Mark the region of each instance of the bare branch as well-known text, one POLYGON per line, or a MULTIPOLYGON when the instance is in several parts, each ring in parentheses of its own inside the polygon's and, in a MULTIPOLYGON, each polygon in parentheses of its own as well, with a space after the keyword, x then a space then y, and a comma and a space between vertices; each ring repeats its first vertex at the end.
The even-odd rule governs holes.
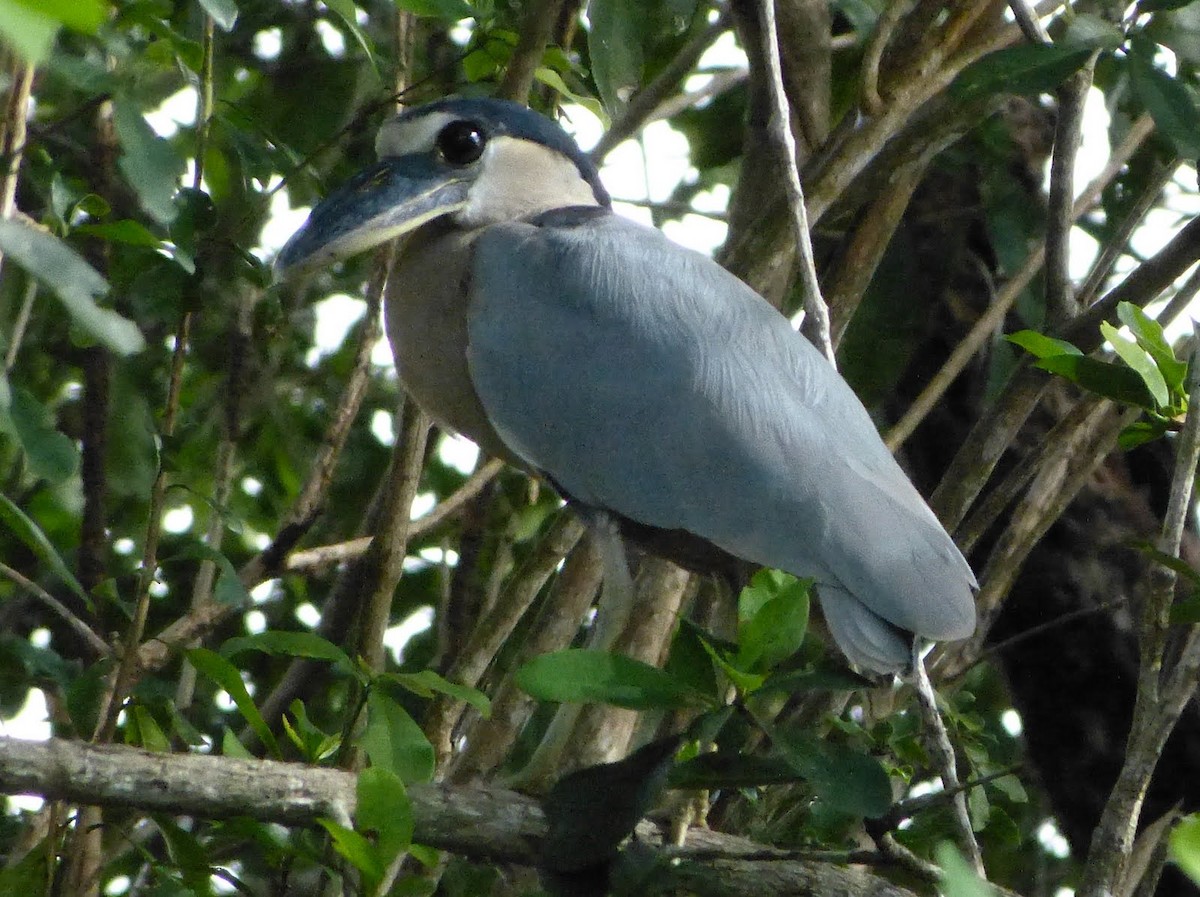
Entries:
POLYGON ((57 615, 73 629, 93 651, 99 657, 108 657, 112 653, 109 645, 82 620, 73 613, 61 602, 40 586, 6 564, 0 562, 0 575, 9 579, 27 592, 57 615))
MULTIPOLYGON (((1081 897, 1097 897, 1122 891, 1145 794, 1163 747, 1184 706, 1183 701, 1162 701, 1161 689, 1170 607, 1174 598, 1175 570, 1155 563, 1143 584, 1144 601, 1139 632, 1140 659, 1137 694, 1125 761, 1093 836, 1080 892, 1081 897)), ((1163 553, 1178 557, 1183 531, 1189 516, 1197 464, 1200 459, 1200 341, 1196 341, 1190 360, 1190 391, 1187 421, 1178 443, 1176 463, 1169 501, 1157 547, 1163 553)), ((1185 672, 1185 688, 1176 694, 1190 695, 1195 686, 1194 668, 1185 672)))
MULTIPOLYGON (((37 742, 0 737, 0 793, 37 794, 49 799, 141 809, 206 818, 247 817, 275 823, 305 825, 326 817, 348 825, 356 810, 356 777, 344 771, 296 764, 205 755, 152 753, 123 746, 97 746, 57 739, 37 742)), ((782 897, 799 894, 837 893, 852 897, 916 897, 913 893, 859 867, 848 868, 820 859, 799 859, 787 851, 775 851, 746 839, 693 828, 683 847, 669 849, 653 860, 654 875, 641 892, 649 896, 676 893, 703 882, 701 893, 715 897, 782 897)), ((455 787, 417 784, 408 787, 415 823, 415 842, 485 861, 535 866, 539 861, 547 822, 533 799, 502 788, 471 786, 455 787)), ((644 821, 638 828, 639 842, 651 850, 664 841, 657 825, 644 821)))
MULTIPOLYGON (((504 462, 498 459, 490 459, 469 477, 460 488, 437 505, 428 513, 410 522, 408 538, 410 542, 431 532, 456 514, 498 475, 504 467, 504 462)), ((320 546, 294 552, 288 555, 284 567, 289 572, 303 572, 356 559, 364 555, 370 546, 374 536, 365 536, 343 542, 320 546)))
POLYGON ((946 789, 953 792, 951 804, 955 835, 969 862, 980 877, 985 876, 981 850, 973 832, 966 800, 966 793, 959 781, 955 753, 937 705, 935 692, 924 663, 923 646, 915 638, 912 650, 912 682, 918 701, 926 744, 946 789))
MULTIPOLYGON (((473 687, 477 685, 500 649, 533 603, 542 587, 566 554, 570 551, 583 535, 585 527, 571 511, 565 510, 551 526, 539 543, 535 552, 509 580, 497 603, 473 628, 469 641, 447 675, 454 681, 473 687)), ((426 735, 434 746, 441 767, 451 754, 450 734, 461 709, 461 702, 439 697, 432 703, 424 727, 426 735)))
POLYGON ((1041 21, 1029 6, 1025 0, 1008 0, 1008 4, 1022 32, 1030 43, 1039 44, 1047 44, 1051 43, 1050 37, 1041 21))
POLYGON ((759 0, 762 23, 763 57, 768 69, 768 78, 773 106, 769 127, 771 137, 785 171, 785 183, 796 240, 799 269, 799 279, 805 314, 802 331, 835 368, 836 364, 831 337, 828 308, 822 295, 817 275, 804 196, 796 160, 797 147, 791 128, 791 114, 782 76, 775 16, 775 0, 759 0))
POLYGON ((519 33, 518 43, 512 55, 497 93, 500 97, 522 103, 526 103, 547 44, 551 39, 565 0, 538 0, 525 5, 519 33))
MULTIPOLYGON (((887 435, 886 443, 894 452, 904 442, 941 399, 949 387, 965 368, 970 360, 990 339, 1022 292, 1039 270, 1045 258, 1045 244, 1034 249, 1020 269, 1012 275, 994 301, 955 348, 942 366, 887 435)), ((1134 125, 1120 146, 1114 149, 1104 169, 1088 186, 1076 201, 1074 218, 1082 216, 1098 202, 1104 187, 1116 177, 1129 159, 1153 131, 1154 125, 1149 116, 1142 116, 1134 125)))
POLYGON ((396 440, 388 481, 384 487, 386 496, 381 513, 380 528, 372 542, 369 557, 371 572, 366 600, 361 612, 358 648, 369 670, 382 673, 385 661, 383 640, 390 618, 390 612, 396 587, 400 579, 410 537, 411 509, 419 484, 430 420, 412 399, 405 399, 401 415, 402 424, 396 440))
MULTIPOLYGON (((1075 162, 1081 142, 1084 103, 1093 78, 1098 51, 1093 53, 1082 69, 1069 77, 1058 90, 1058 112, 1051 165, 1047 228, 1045 240, 1046 252, 1046 306, 1049 319, 1056 326, 1061 326, 1073 318, 1078 308, 1074 301, 1069 266, 1070 257, 1069 246, 1070 233, 1077 215, 1073 204, 1075 162)), ((1013 0, 1014 6, 1023 6, 1020 0, 1013 0)))

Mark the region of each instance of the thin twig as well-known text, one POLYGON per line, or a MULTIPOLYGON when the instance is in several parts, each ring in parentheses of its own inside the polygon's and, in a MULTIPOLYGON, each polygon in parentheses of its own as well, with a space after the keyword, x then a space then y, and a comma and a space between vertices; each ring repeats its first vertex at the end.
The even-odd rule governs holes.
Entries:
MULTIPOLYGON (((138 673, 138 655, 149 613, 150 591, 156 576, 158 564, 158 549, 168 483, 168 469, 161 463, 151 489, 144 546, 135 599, 134 615, 125 633, 120 662, 105 698, 92 741, 104 744, 112 739, 125 695, 132 686, 138 673)), ((183 371, 186 359, 192 313, 186 310, 181 317, 176 334, 162 427, 164 438, 173 437, 181 398, 183 371)))
MULTIPOLYGON (((940 401, 945 392, 963 371, 972 357, 989 341, 1024 289, 1037 273, 1045 258, 1045 247, 1043 243, 1033 250, 1020 269, 1012 275, 994 301, 955 348, 945 362, 899 420, 889 431, 885 440, 892 451, 896 451, 940 401)), ((1123 141, 1112 153, 1103 171, 1092 181, 1075 202, 1075 219, 1087 212, 1098 202, 1104 188, 1118 175, 1130 158, 1154 130, 1153 119, 1144 114, 1133 125, 1123 141)))
POLYGON ((1101 402, 1073 429, 1063 433, 1055 449, 1038 468, 1036 478, 1011 515, 1007 526, 989 555, 980 578, 981 587, 976 599, 978 621, 975 633, 960 649, 965 654, 979 652, 1007 594, 1030 553, 1076 495, 1094 469, 1111 451, 1119 431, 1138 418, 1140 409, 1128 409, 1122 415, 1111 402, 1101 402))
POLYGON ((912 8, 913 4, 912 0, 896 0, 887 4, 881 12, 865 49, 861 68, 862 96, 861 103, 864 111, 870 115, 876 115, 884 108, 884 102, 879 92, 879 74, 883 53, 889 44, 899 22, 912 8))
POLYGON ((38 288, 38 283, 36 279, 27 275, 21 303, 9 336, 4 363, 4 369, 6 373, 11 372, 14 366, 30 320, 38 288))
POLYGON ((898 169, 859 219, 859 223, 838 262, 829 293, 829 305, 831 317, 831 338, 836 351, 902 219, 914 192, 927 168, 927 160, 923 158, 898 169))
MULTIPOLYGON (((476 471, 453 493, 437 505, 429 513, 410 521, 408 536, 410 542, 426 535, 459 512, 465 504, 476 497, 504 468, 504 462, 498 459, 490 459, 476 471)), ((366 536, 342 542, 320 546, 291 553, 287 557, 284 566, 288 572, 301 572, 354 560, 366 554, 375 536, 366 536)))
POLYGON ((730 26, 731 15, 726 8, 715 22, 688 40, 657 75, 633 96, 590 153, 591 160, 598 165, 613 148, 643 127, 646 123, 661 117, 655 113, 681 81, 697 64, 701 56, 730 26))
POLYGON ((26 143, 27 121, 35 68, 14 55, 13 62, 12 82, 8 93, 2 132, 0 136, 0 159, 5 160, 5 169, 0 180, 0 219, 11 218, 15 209, 15 197, 26 143))
MULTIPOLYGON (((1082 138, 1082 125, 1085 100, 1092 83, 1098 52, 1096 50, 1082 68, 1068 77, 1058 91, 1058 111, 1051 164, 1046 233, 1046 306, 1048 318, 1057 328, 1074 318, 1078 308, 1074 300, 1070 272, 1070 233, 1077 216, 1073 205, 1075 164, 1082 138)), ((1022 0, 1009 0, 1015 6, 1023 6, 1022 0)))
POLYGON ((430 420, 411 399, 406 399, 399 417, 402 423, 395 445, 382 515, 382 527, 373 540, 370 555, 373 576, 361 616, 358 649, 368 669, 377 673, 383 671, 385 656, 384 637, 389 621, 395 590, 401 576, 410 536, 411 509, 419 484, 430 420))
MULTIPOLYGON (((1157 563, 1150 569, 1143 589, 1145 597, 1139 630, 1140 658, 1137 695, 1125 760, 1092 839, 1079 892, 1082 897, 1095 897, 1120 892, 1135 836, 1144 797, 1162 749, 1184 706, 1183 701, 1164 702, 1161 695, 1163 659, 1176 578, 1175 570, 1157 563)), ((1179 442, 1169 501, 1157 547, 1161 552, 1177 558, 1185 524, 1188 520, 1197 465, 1200 460, 1200 340, 1196 341, 1190 360, 1189 411, 1179 442)), ((1196 686, 1194 681, 1185 681, 1184 695, 1196 686)), ((1191 679, 1195 671, 1189 669, 1187 679, 1191 679)))
POLYGON ((1077 293, 1076 299, 1079 306, 1086 307, 1092 304, 1109 278, 1119 258, 1130 250, 1129 242, 1133 234, 1141 225, 1147 213, 1155 206, 1166 184, 1170 181, 1182 162, 1177 159, 1165 165, 1158 166, 1140 193, 1117 224, 1098 253, 1077 293))
POLYGON ((0 576, 7 578, 23 589, 56 614, 81 636, 98 657, 108 657, 111 653, 111 648, 100 636, 56 598, 40 586, 6 564, 0 562, 0 576))
POLYGON ((768 78, 773 106, 769 126, 769 132, 785 171, 785 184, 796 237, 800 284, 805 314, 801 330, 824 355, 831 365, 836 365, 831 335, 828 308, 822 295, 817 275, 803 190, 796 161, 796 143, 791 128, 791 114, 783 82, 779 51, 774 0, 760 0, 763 48, 763 57, 768 69, 768 78))
MULTIPOLYGON (((573 512, 566 508, 557 518, 539 541, 534 553, 508 581, 496 604, 474 627, 467 644, 455 660, 447 677, 454 681, 473 687, 477 685, 507 639, 532 605, 539 592, 561 561, 584 534, 584 526, 573 512)), ((430 707, 423 728, 438 755, 438 769, 445 769, 445 763, 451 755, 450 735, 461 709, 461 702, 447 698, 437 698, 430 707)))
POLYGON ((500 97, 522 103, 526 102, 547 44, 550 40, 555 26, 558 21, 564 0, 538 0, 524 4, 524 12, 518 32, 519 38, 497 92, 500 97))
POLYGON ((1018 25, 1028 41, 1035 44, 1050 44, 1051 40, 1049 35, 1041 21, 1029 6, 1025 0, 1008 0, 1008 4, 1018 25))
POLYGON ((945 788, 952 793, 951 806, 957 840, 979 877, 986 877, 981 852, 972 828, 966 800, 966 793, 958 778, 955 752, 937 705, 936 694, 925 667, 921 639, 914 639, 912 654, 912 681, 917 697, 927 744, 945 788))
MULTIPOLYGON (((235 352, 227 376, 230 385, 226 390, 226 425, 221 435, 213 477, 211 497, 212 512, 206 529, 205 542, 214 551, 221 551, 225 525, 223 509, 227 507, 234 473, 241 387, 237 382, 245 365, 239 360, 241 353, 235 352)), ((202 189, 213 104, 214 24, 213 17, 207 14, 204 18, 203 55, 196 113, 196 147, 193 163, 192 189, 202 189)), ((217 567, 215 561, 206 557, 201 562, 192 585, 191 610, 211 601, 217 567)), ((191 705, 196 681, 196 669, 185 659, 182 664, 176 687, 175 703, 178 708, 184 709, 191 705)), ((232 325, 238 332, 233 339, 243 351, 249 343, 249 315, 251 302, 244 294, 233 298, 237 305, 232 325)))

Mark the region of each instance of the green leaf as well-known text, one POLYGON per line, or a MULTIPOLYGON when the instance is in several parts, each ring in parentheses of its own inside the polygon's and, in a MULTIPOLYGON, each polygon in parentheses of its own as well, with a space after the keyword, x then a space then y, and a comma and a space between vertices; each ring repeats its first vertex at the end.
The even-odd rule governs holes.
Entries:
POLYGON ((950 94, 963 103, 1000 93, 1009 94, 1030 94, 1051 92, 1070 75, 1084 65, 1094 51, 1091 47, 1023 44, 995 51, 983 57, 963 70, 950 87, 950 94))
POLYGON ((681 789, 726 789, 760 787, 793 783, 803 778, 789 762, 781 757, 765 757, 728 752, 705 753, 677 765, 672 771, 669 779, 671 787, 681 789))
POLYGON ((298 657, 331 662, 343 673, 355 674, 356 669, 350 657, 339 647, 313 632, 291 632, 270 630, 253 635, 229 639, 221 647, 221 654, 228 658, 245 651, 257 651, 274 656, 298 657))
POLYGON ((436 761, 433 748, 421 729, 404 708, 382 690, 372 689, 368 695, 367 704, 368 712, 367 723, 360 740, 372 765, 391 771, 405 784, 431 781, 436 761))
POLYGON ((475 10, 464 0, 396 0, 397 7, 412 13, 417 16, 435 18, 448 22, 456 22, 462 19, 475 17, 475 10))
POLYGON ((238 10, 235 0, 199 0, 201 6, 212 18, 215 24, 226 32, 232 31, 237 20, 238 10))
POLYGON ((841 744, 822 741, 807 733, 777 729, 771 733, 772 739, 787 760, 809 783, 819 798, 834 809, 855 816, 878 819, 888 812, 892 803, 891 785, 887 774, 880 763, 872 757, 841 744))
POLYGON ((768 678, 760 687, 764 690, 780 691, 792 694, 812 690, 847 691, 877 687, 875 682, 844 668, 824 668, 808 669, 779 673, 768 678))
POLYGON ((211 875, 212 871, 207 852, 197 837, 184 829, 168 817, 156 813, 153 819, 167 845, 171 858, 190 894, 196 897, 205 897, 212 894, 211 875))
POLYGON ((593 77, 606 109, 613 114, 624 107, 633 91, 641 82, 643 63, 643 27, 644 11, 631 0, 590 0, 587 11, 589 23, 588 45, 593 77))
POLYGON ((484 718, 490 717, 491 707, 489 698, 479 690, 457 683, 451 682, 432 670, 424 670, 416 673, 391 673, 380 676, 380 680, 393 683, 423 698, 429 698, 436 694, 443 694, 468 704, 475 708, 484 718))
POLYGON ((52 484, 62 483, 78 470, 80 457, 74 441, 54 427, 49 411, 26 390, 17 387, 12 392, 8 411, 14 432, 24 451, 32 474, 52 484))
MULTIPOLYGON (((213 562, 220 572, 213 591, 215 599, 220 603, 232 606, 248 606, 251 602, 251 598, 230 560, 220 551, 203 542, 193 542, 177 554, 163 561, 167 563, 180 558, 198 558, 213 562)), ((222 649, 224 656, 230 656, 233 652, 222 649)))
POLYGON ((171 748, 169 739, 159 726, 148 708, 140 704, 135 704, 131 709, 131 715, 133 727, 136 731, 136 739, 133 743, 151 752, 169 753, 171 748))
POLYGON ((1128 302, 1123 302, 1118 305, 1118 317, 1131 331, 1138 343, 1155 361, 1169 389, 1173 392, 1183 393, 1187 372, 1187 363, 1176 358, 1173 348, 1167 340, 1162 326, 1155 320, 1151 318, 1138 306, 1128 302))
POLYGON ((183 168, 182 161, 168 141, 155 134, 133 102, 123 97, 113 100, 113 121, 123 152, 118 161, 118 166, 138 195, 146 211, 161 223, 166 224, 173 220, 177 212, 174 200, 183 168))
POLYGON ((82 33, 94 34, 107 17, 108 5, 104 0, 16 0, 17 4, 36 11, 66 27, 82 33))
POLYGON ((1168 420, 1164 418, 1153 417, 1139 419, 1126 427, 1121 431, 1118 438, 1119 446, 1123 451, 1127 451, 1138 446, 1163 437, 1170 429, 1168 420))
POLYGON ((231 729, 224 729, 222 736, 222 744, 221 753, 225 756, 243 759, 253 759, 253 756, 240 741, 231 729))
POLYGON ((364 876, 366 886, 365 893, 372 893, 385 874, 386 868, 379 851, 366 837, 331 820, 322 818, 316 820, 330 834, 335 850, 364 876))
POLYGON ((44 894, 50 890, 47 886, 47 872, 50 865, 46 861, 45 849, 36 849, 28 852, 24 858, 10 866, 0 869, 0 894, 44 894))
POLYGON ((356 784, 356 826, 359 831, 376 833, 376 843, 386 866, 411 844, 414 830, 414 820, 410 802, 403 781, 391 771, 375 765, 359 773, 356 784))
POLYGON ((144 338, 135 324, 111 310, 98 306, 94 299, 108 292, 108 283, 85 260, 59 238, 13 220, 0 221, 0 251, 29 274, 45 284, 63 304, 74 323, 96 340, 117 354, 124 356, 140 351, 144 346, 144 338))
POLYGON ((1159 128, 1173 144, 1180 157, 1193 160, 1200 157, 1200 109, 1192 95, 1182 83, 1153 65, 1151 59, 1145 59, 1140 52, 1129 56, 1131 79, 1136 94, 1159 128))
POLYGON ((768 571, 760 571, 739 598, 739 650, 732 663, 742 671, 761 672, 769 671, 798 650, 807 632, 811 580, 800 580, 788 573, 781 579, 773 579, 768 571))
POLYGON ((1158 407, 1167 407, 1170 403, 1170 393, 1162 374, 1153 360, 1141 347, 1121 336, 1118 330, 1107 322, 1102 322, 1100 328, 1103 335, 1113 346, 1117 354, 1142 380, 1158 407))
POLYGON ((972 868, 951 843, 942 841, 935 850, 935 859, 942 870, 941 893, 946 897, 993 897, 994 893, 991 887, 977 876, 972 868))
POLYGON ((1060 355, 1041 359, 1036 366, 1051 373, 1058 374, 1092 392, 1124 404, 1155 410, 1154 399, 1141 377, 1133 370, 1125 366, 1101 361, 1084 356, 1060 355))
POLYGON ((723 649, 702 637, 700 643, 711 659, 717 670, 724 674, 742 696, 746 696, 752 694, 762 687, 767 677, 763 674, 744 671, 732 663, 728 658, 736 653, 731 649, 723 649))
POLYGON ((1004 336, 1006 340, 1024 349, 1031 354, 1038 358, 1044 358, 1062 355, 1083 355, 1082 351, 1069 342, 1051 337, 1033 330, 1023 330, 1004 336))
POLYGON ((0 493, 0 519, 51 571, 60 580, 77 596, 90 606, 91 603, 85 591, 39 526, 9 499, 0 493))
POLYGON ((702 706, 709 701, 684 683, 662 670, 625 656, 583 649, 567 649, 534 658, 516 672, 514 680, 518 687, 539 700, 570 703, 601 702, 631 709, 676 708, 702 706))
POLYGON ((165 248, 165 243, 142 224, 132 219, 123 219, 119 221, 78 225, 73 229, 73 233, 81 233, 108 241, 156 249, 165 248))
POLYGON ((540 67, 535 70, 534 76, 536 80, 554 90, 568 100, 582 106, 598 118, 606 130, 610 126, 611 120, 602 104, 594 97, 578 94, 570 90, 560 74, 552 69, 545 67, 540 67))
POLYGON ((22 56, 28 64, 36 65, 44 61, 48 56, 60 26, 59 23, 49 17, 27 8, 18 0, 0 0, 0 36, 22 56))
POLYGON ((295 719, 295 724, 284 714, 281 721, 286 734, 301 753, 305 760, 310 763, 318 763, 330 756, 337 750, 341 743, 341 736, 324 732, 311 722, 302 701, 295 699, 288 708, 295 719))
POLYGON ((258 737, 274 756, 280 756, 279 748, 275 738, 248 692, 238 669, 222 656, 208 649, 196 648, 185 651, 188 659, 197 670, 225 690, 234 702, 242 716, 258 737))
POLYGON ((1095 14, 1076 12, 1072 15, 1062 17, 1067 20, 1065 33, 1061 41, 1062 45, 1078 47, 1082 46, 1112 50, 1124 44, 1125 34, 1118 26, 1095 14))
POLYGON ((64 25, 74 30, 94 34, 105 17, 107 4, 100 0, 0 0, 0 38, 13 47, 28 63, 36 65, 47 58, 59 28, 64 25))
POLYGON ((336 14, 365 53, 376 76, 380 75, 375 51, 370 40, 357 23, 357 8, 352 0, 322 0, 328 8, 336 14))
POLYGON ((685 619, 680 622, 671 646, 670 653, 664 668, 669 674, 699 693, 714 696, 718 701, 719 689, 714 664, 705 643, 706 633, 693 623, 685 619))
POLYGON ((1169 848, 1172 861, 1194 882, 1200 885, 1200 817, 1194 814, 1183 817, 1176 825, 1169 836, 1169 848))

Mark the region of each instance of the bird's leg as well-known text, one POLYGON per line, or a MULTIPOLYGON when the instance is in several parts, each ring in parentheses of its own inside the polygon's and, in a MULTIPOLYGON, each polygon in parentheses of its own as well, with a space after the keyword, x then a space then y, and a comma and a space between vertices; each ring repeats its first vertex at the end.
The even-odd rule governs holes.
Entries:
MULTIPOLYGON (((601 555, 603 578, 596 619, 587 646, 593 650, 609 651, 624 630, 630 618, 634 595, 634 584, 628 568, 623 543, 615 520, 603 511, 577 507, 601 555)), ((547 788, 558 773, 559 761, 576 728, 583 706, 579 704, 563 704, 559 708, 526 766, 506 780, 507 787, 538 794, 547 788)))
POLYGON ((589 510, 585 517, 592 531, 601 554, 603 569, 603 579, 594 628, 588 646, 594 650, 607 651, 611 649, 624 630, 632 614, 635 590, 633 579, 630 573, 623 540, 616 520, 607 513, 597 510, 589 510))
POLYGON ((928 747, 931 753, 945 789, 953 792, 951 807, 960 845, 978 875, 986 880, 981 851, 974 835, 969 816, 965 791, 960 786, 954 749, 936 703, 936 695, 924 664, 924 656, 929 645, 919 637, 913 637, 911 677, 917 696, 928 747))

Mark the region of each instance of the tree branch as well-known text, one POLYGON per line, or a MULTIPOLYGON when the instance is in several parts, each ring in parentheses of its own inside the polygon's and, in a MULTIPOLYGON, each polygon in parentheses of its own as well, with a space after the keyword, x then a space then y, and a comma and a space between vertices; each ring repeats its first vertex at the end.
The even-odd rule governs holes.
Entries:
MULTIPOLYGON (((247 817, 269 822, 304 826, 326 816, 348 826, 356 810, 356 777, 344 771, 298 764, 194 754, 153 753, 124 746, 98 746, 59 739, 37 742, 0 737, 0 793, 37 794, 47 799, 146 810, 208 818, 247 817)), ((861 868, 848 868, 771 849, 742 838, 704 830, 692 830, 683 847, 656 852, 651 876, 641 894, 669 894, 688 887, 711 897, 778 897, 835 893, 851 897, 916 897, 911 893, 861 868)), ((415 842, 482 860, 533 866, 538 864, 547 823, 536 801, 508 789, 474 786, 455 787, 417 784, 408 787, 415 823, 415 842)), ((638 827, 638 841, 658 846, 663 841, 657 826, 645 821, 638 827)))
POLYGON ((763 51, 772 103, 769 132, 785 172, 785 186, 795 234, 801 292, 805 314, 802 331, 835 368, 836 364, 831 336, 828 307, 822 295, 817 275, 806 210, 805 199, 796 160, 797 147, 791 127, 791 114, 787 95, 784 88, 775 15, 775 0, 760 0, 760 8, 763 51))

